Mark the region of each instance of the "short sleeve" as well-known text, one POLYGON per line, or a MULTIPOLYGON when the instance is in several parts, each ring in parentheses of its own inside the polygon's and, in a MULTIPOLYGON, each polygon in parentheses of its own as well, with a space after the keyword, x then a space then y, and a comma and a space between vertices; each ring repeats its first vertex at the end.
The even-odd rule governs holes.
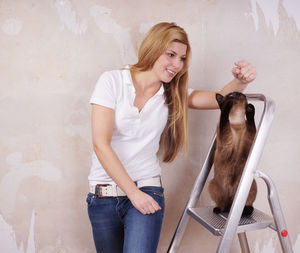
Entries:
POLYGON ((188 88, 188 96, 192 95, 190 94, 195 90, 192 88, 188 88))
POLYGON ((114 82, 113 78, 109 75, 109 72, 104 72, 100 77, 96 84, 95 88, 93 92, 89 102, 92 104, 102 105, 103 106, 108 107, 112 109, 115 109, 116 103, 116 98, 114 86, 114 82))

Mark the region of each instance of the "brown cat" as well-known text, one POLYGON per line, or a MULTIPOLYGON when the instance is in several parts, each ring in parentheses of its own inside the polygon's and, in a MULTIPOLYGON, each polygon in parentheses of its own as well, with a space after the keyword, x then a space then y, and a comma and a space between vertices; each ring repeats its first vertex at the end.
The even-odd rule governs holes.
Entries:
MULTIPOLYGON (((256 128, 254 119, 255 109, 252 104, 248 104, 246 96, 244 94, 237 92, 233 92, 224 97, 220 94, 216 94, 217 101, 221 110, 220 120, 217 128, 216 149, 214 159, 214 178, 210 181, 208 189, 211 197, 216 204, 214 211, 216 213, 225 212, 229 212, 246 162, 256 133, 256 128)), ((243 211, 243 215, 250 215, 253 211, 253 203, 256 197, 257 191, 257 186, 254 179, 243 211)))

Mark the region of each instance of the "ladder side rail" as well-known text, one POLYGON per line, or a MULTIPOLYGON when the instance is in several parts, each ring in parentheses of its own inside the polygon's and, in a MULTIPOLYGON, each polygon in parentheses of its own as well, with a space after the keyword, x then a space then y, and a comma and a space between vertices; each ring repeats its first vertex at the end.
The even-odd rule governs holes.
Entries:
POLYGON ((239 232, 238 237, 240 244, 242 253, 250 253, 250 250, 246 234, 245 232, 241 233, 240 234, 239 232))
POLYGON ((258 170, 256 173, 256 176, 264 180, 267 186, 268 192, 268 198, 272 214, 273 214, 275 224, 277 233, 280 240, 281 246, 284 253, 293 253, 292 245, 289 236, 287 228, 283 214, 278 195, 275 185, 269 176, 262 172, 258 170))
POLYGON ((191 193, 188 201, 186 205, 183 213, 181 217, 167 252, 169 253, 173 253, 177 252, 178 249, 189 221, 190 217, 188 214, 188 209, 192 207, 195 207, 199 199, 201 193, 204 187, 206 181, 211 169, 213 162, 216 145, 216 136, 214 136, 212 143, 201 170, 195 182, 191 193))
POLYGON ((260 94, 252 94, 247 96, 251 99, 255 99, 260 100, 264 102, 264 108, 257 132, 251 149, 239 184, 225 227, 224 233, 218 246, 217 253, 229 253, 234 237, 236 234, 238 225, 253 181, 255 172, 262 153, 265 142, 273 119, 275 107, 275 103, 270 99, 260 94))

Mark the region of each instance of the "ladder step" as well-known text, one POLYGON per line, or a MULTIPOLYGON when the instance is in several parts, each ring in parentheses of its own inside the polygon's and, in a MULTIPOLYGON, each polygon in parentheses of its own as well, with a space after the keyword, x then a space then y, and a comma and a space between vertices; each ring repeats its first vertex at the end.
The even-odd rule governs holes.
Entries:
MULTIPOLYGON (((223 235, 228 215, 228 213, 224 213, 216 214, 212 211, 214 207, 200 207, 198 208, 188 208, 187 213, 206 228, 213 234, 219 236, 223 235)), ((237 229, 237 233, 241 233, 249 231, 257 230, 262 229, 269 227, 273 229, 275 228, 274 221, 272 217, 254 208, 253 214, 247 217, 242 217, 240 221, 237 229)))

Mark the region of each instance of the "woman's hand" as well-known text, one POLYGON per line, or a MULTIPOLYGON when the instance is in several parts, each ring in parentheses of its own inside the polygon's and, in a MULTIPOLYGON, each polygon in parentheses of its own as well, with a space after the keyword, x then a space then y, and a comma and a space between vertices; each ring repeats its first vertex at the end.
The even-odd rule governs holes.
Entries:
POLYGON ((135 208, 143 214, 145 215, 148 214, 152 214, 159 210, 161 210, 161 208, 157 202, 150 196, 137 188, 136 190, 129 195, 128 196, 128 197, 135 208))
POLYGON ((250 63, 243 61, 239 61, 234 63, 236 66, 232 69, 232 73, 234 77, 242 83, 245 84, 247 84, 253 81, 256 77, 257 73, 255 69, 250 63))

